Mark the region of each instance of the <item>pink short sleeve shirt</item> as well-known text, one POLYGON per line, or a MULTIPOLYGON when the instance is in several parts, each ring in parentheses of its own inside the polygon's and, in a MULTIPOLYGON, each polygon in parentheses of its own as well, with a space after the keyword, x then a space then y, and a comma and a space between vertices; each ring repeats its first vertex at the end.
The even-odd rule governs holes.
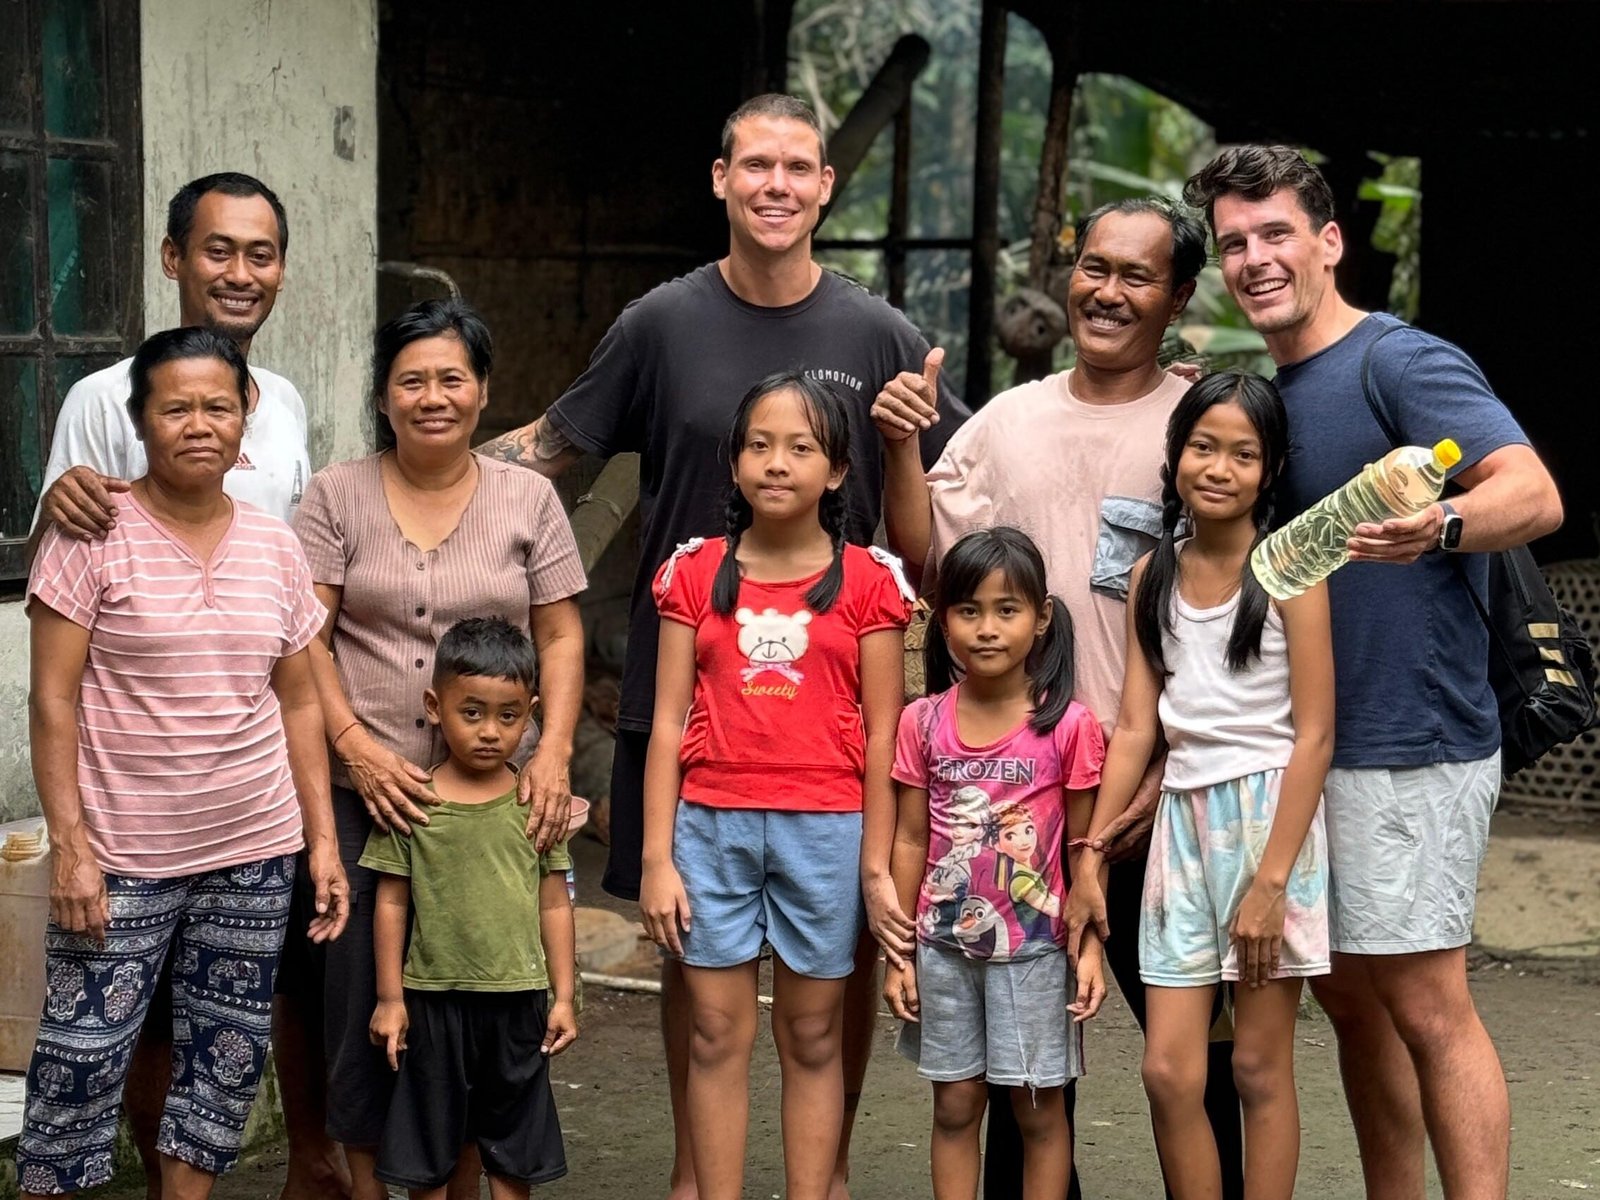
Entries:
POLYGON ((290 770, 282 716, 270 679, 278 661, 305 648, 325 619, 300 543, 285 523, 237 500, 230 528, 204 564, 127 494, 114 494, 118 522, 102 542, 79 542, 51 529, 45 535, 29 581, 29 602, 44 604, 90 632, 78 711, 78 783, 89 840, 102 870, 142 878, 175 878, 295 852, 303 845, 301 818, 290 770))

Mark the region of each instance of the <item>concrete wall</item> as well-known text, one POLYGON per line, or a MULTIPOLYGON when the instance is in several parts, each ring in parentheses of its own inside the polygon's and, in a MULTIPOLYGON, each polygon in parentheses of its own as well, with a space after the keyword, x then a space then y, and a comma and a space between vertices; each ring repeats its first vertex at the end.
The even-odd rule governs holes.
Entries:
MULTIPOLYGON (((252 358, 293 380, 308 403, 312 465, 352 456, 366 448, 365 363, 373 327, 377 222, 376 0, 234 0, 220 8, 210 0, 146 0, 141 7, 145 225, 152 252, 164 230, 166 202, 185 181, 214 170, 237 169, 256 175, 276 190, 288 210, 290 233, 285 286, 274 313, 252 346, 252 358)), ((177 321, 177 296, 153 252, 146 254, 145 325, 153 332, 177 321)))
MULTIPOLYGON (((147 0, 141 5, 144 225, 146 232, 145 329, 152 332, 175 323, 178 299, 155 254, 171 194, 188 179, 219 169, 238 169, 257 175, 277 191, 288 209, 290 229, 286 282, 275 311, 252 347, 252 358, 293 380, 307 401, 313 466, 362 453, 368 444, 365 361, 374 324, 377 209, 377 0, 233 0, 220 8, 210 0, 147 0)), ((27 627, 21 603, 0 603, 0 822, 38 810, 26 753, 27 627)))

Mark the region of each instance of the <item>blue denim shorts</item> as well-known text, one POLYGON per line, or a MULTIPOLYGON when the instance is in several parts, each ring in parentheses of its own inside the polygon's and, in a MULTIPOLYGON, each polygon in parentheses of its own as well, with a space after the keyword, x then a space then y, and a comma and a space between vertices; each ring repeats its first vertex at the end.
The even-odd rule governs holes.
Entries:
POLYGON ((691 931, 683 936, 683 963, 695 967, 728 968, 758 959, 764 942, 795 974, 820 980, 849 977, 864 918, 859 871, 861 813, 804 812, 718 808, 683 800, 677 810, 672 854, 690 903, 691 931))

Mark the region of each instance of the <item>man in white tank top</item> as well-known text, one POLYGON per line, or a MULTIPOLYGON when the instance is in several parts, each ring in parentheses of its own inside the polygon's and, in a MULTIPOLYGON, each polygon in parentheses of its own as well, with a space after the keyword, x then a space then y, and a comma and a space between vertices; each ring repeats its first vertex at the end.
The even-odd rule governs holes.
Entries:
MULTIPOLYGON (((271 189, 250 175, 227 171, 191 181, 172 198, 160 253, 164 273, 178 285, 181 326, 205 326, 234 340, 247 358, 253 337, 272 312, 283 278, 288 229, 283 206, 271 189)), ((48 521, 82 539, 103 539, 115 518, 109 495, 147 472, 147 460, 125 405, 130 395, 129 358, 79 380, 69 391, 58 414, 29 546, 29 560, 48 521)), ((302 868, 275 996, 274 1054, 289 1140, 289 1167, 282 1200, 333 1200, 349 1194, 349 1183, 337 1151, 323 1129, 322 1098, 325 1087, 320 1040, 322 991, 320 958, 304 937, 310 911, 301 912, 302 868)), ((237 463, 224 476, 224 492, 288 522, 310 475, 305 404, 293 383, 274 373, 252 365, 247 422, 237 463)), ((135 1050, 124 1098, 152 1197, 160 1193, 157 1125, 168 1089, 172 1039, 170 1006, 155 1002, 135 1050)))
MULTIPOLYGON (((891 544, 908 564, 933 572, 945 551, 968 530, 1001 524, 1019 527, 1033 537, 1045 559, 1049 589, 1064 601, 1074 621, 1077 667, 1076 698, 1091 709, 1108 735, 1116 720, 1125 662, 1125 605, 1131 571, 1137 558, 1154 547, 1161 528, 1161 477, 1167 419, 1189 382, 1161 370, 1157 355, 1165 329, 1184 311, 1205 258, 1205 229, 1161 201, 1133 200, 1107 205, 1080 221, 1066 311, 1078 359, 1071 370, 1017 386, 991 400, 957 431, 932 469, 924 476, 911 433, 928 421, 932 402, 917 376, 903 374, 884 389, 872 411, 886 445, 885 520, 891 544)), ((1112 872, 1107 894, 1113 937, 1106 943, 1106 959, 1142 1028, 1144 1008, 1137 950, 1144 863, 1163 772, 1158 758, 1123 817, 1106 831, 1112 872)), ((1243 1196, 1239 1099, 1231 1075, 1232 1040, 1212 1044, 1206 1103, 1216 1135, 1227 1200, 1243 1196)), ((985 1200, 1020 1196, 1020 1140, 1007 1100, 990 1103, 985 1200)), ((1076 1171, 1069 1196, 1079 1195, 1076 1171)))

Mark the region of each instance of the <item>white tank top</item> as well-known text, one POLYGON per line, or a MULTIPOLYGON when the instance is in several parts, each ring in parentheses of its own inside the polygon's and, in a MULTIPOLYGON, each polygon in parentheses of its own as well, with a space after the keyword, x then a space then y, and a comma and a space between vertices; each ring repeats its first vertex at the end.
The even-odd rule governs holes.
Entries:
POLYGON ((1197 610, 1182 600, 1175 585, 1172 598, 1173 632, 1162 636, 1162 652, 1171 675, 1166 679, 1159 701, 1159 713, 1169 748, 1162 788, 1172 791, 1195 790, 1288 764, 1294 743, 1286 645, 1281 615, 1271 601, 1261 636, 1260 654, 1235 673, 1227 666, 1226 651, 1239 601, 1238 593, 1221 606, 1197 610))

